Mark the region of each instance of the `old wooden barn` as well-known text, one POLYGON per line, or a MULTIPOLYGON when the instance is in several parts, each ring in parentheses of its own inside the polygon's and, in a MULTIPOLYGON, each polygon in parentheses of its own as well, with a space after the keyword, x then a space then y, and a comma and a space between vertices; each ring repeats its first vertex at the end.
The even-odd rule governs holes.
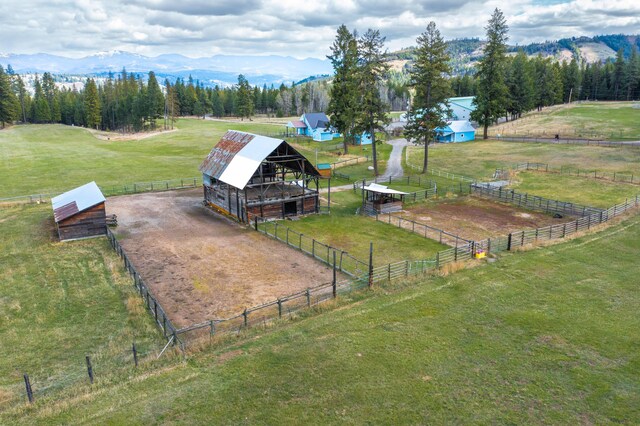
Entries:
POLYGON ((204 198, 206 204, 242 222, 249 222, 256 216, 264 218, 281 218, 319 212, 318 183, 319 173, 307 159, 284 140, 277 139, 236 131, 228 131, 212 150, 199 169, 203 174, 204 198))
POLYGON ((105 235, 107 231, 105 204, 105 198, 94 181, 87 184, 62 194, 52 199, 52 204, 54 215, 54 219, 56 224, 59 237, 61 241, 87 238, 105 235))

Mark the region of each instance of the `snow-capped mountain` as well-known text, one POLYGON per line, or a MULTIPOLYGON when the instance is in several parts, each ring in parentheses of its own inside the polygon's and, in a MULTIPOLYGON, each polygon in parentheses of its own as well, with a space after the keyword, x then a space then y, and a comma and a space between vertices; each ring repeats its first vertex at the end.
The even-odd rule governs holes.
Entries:
POLYGON ((113 50, 115 51, 100 52, 81 58, 71 58, 41 53, 37 54, 12 54, 0 55, 0 64, 5 67, 10 64, 17 73, 37 73, 50 72, 56 74, 81 75, 101 75, 109 72, 118 73, 124 68, 129 72, 146 73, 153 71, 160 77, 192 77, 203 82, 214 81, 231 84, 237 83, 237 74, 244 74, 252 84, 266 84, 296 81, 314 75, 333 73, 329 61, 310 58, 301 60, 292 57, 276 56, 247 56, 217 55, 209 57, 191 58, 178 54, 166 54, 155 57, 150 57, 128 52, 113 50))

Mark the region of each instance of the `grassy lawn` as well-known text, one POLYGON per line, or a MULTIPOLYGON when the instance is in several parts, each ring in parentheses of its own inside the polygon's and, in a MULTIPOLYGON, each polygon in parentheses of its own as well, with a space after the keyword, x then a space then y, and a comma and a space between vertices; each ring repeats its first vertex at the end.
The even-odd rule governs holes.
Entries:
POLYGON ((632 198, 640 193, 640 186, 615 182, 586 178, 582 178, 558 174, 528 171, 519 173, 512 187, 518 191, 548 198, 573 202, 580 204, 603 208, 608 208, 614 205, 624 202, 626 198, 632 198))
MULTIPOLYGON (((585 170, 595 170, 640 175, 640 149, 631 147, 627 148, 612 148, 592 146, 543 144, 477 140, 469 143, 441 144, 430 147, 430 160, 429 167, 436 169, 480 179, 489 179, 497 168, 507 168, 519 163, 534 162, 547 163, 554 166, 585 170)), ((423 160, 423 150, 419 147, 409 146, 409 163, 416 165, 421 165, 423 160)))
POLYGON ((131 281, 105 238, 63 243, 55 242, 51 207, 46 205, 18 207, 0 210, 0 234, 2 238, 0 257, 1 292, 0 297, 0 338, 2 349, 0 360, 0 412, 4 402, 17 398, 24 398, 22 374, 27 372, 32 377, 34 389, 39 395, 45 389, 68 386, 85 379, 84 355, 91 355, 97 372, 101 374, 123 365, 131 365, 131 344, 135 340, 141 352, 158 347, 163 341, 142 304, 142 300, 134 291, 131 281))
POLYGON ((3 423, 76 423, 144 424, 155 423, 262 424, 268 423, 349 424, 579 424, 640 423, 640 299, 637 283, 640 266, 636 258, 640 247, 640 216, 612 228, 562 244, 504 256, 498 262, 452 274, 354 295, 356 301, 333 310, 324 310, 260 336, 193 356, 190 361, 91 391, 61 402, 11 410, 0 417, 3 423))
POLYGON ((532 112, 527 114, 520 120, 491 127, 490 134, 543 136, 552 137, 556 134, 569 138, 584 138, 614 140, 640 140, 640 110, 634 108, 635 102, 593 102, 550 107, 540 112, 532 112))
POLYGON ((332 207, 331 214, 313 215, 292 221, 287 220, 280 222, 296 231, 320 241, 348 252, 360 260, 368 263, 370 242, 374 242, 374 265, 380 265, 405 260, 417 260, 431 258, 439 251, 449 248, 435 241, 423 238, 408 231, 386 224, 378 222, 371 218, 355 215, 355 211, 361 204, 361 195, 350 190, 332 193, 331 198, 332 207))
MULTIPOLYGON (((145 181, 199 177, 198 166, 223 134, 230 129, 256 133, 273 134, 276 126, 254 122, 230 122, 190 119, 180 119, 176 125, 177 130, 137 140, 107 140, 99 139, 86 129, 59 125, 32 125, 16 126, 0 131, 0 197, 45 193, 58 193, 94 180, 102 187, 145 181)), ((318 162, 338 162, 343 157, 325 152, 318 155, 318 162)), ((390 152, 390 145, 380 145, 381 171, 390 152)), ((301 149, 302 153, 315 163, 315 149, 301 149)), ((366 154, 368 148, 351 147, 354 155, 366 154)), ((361 164, 365 171, 367 165, 361 164)))

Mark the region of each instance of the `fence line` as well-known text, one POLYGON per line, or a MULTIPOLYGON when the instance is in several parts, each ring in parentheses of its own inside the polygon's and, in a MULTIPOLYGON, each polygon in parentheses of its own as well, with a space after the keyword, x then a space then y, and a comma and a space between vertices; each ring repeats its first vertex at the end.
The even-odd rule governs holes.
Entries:
POLYGON ((419 222, 397 216, 390 213, 384 214, 375 214, 375 220, 395 226, 399 228, 408 230, 425 238, 438 241, 442 244, 448 245, 454 247, 458 247, 467 244, 473 243, 473 241, 463 238, 457 235, 438 228, 433 227, 419 222))
POLYGON ((460 182, 456 185, 440 186, 435 182, 422 176, 405 176, 403 177, 393 177, 383 178, 377 177, 372 180, 363 179, 352 183, 354 191, 372 183, 385 183, 389 185, 393 183, 398 183, 410 185, 415 185, 420 187, 424 187, 427 189, 410 192, 403 196, 405 202, 414 202, 425 199, 432 198, 439 196, 444 196, 448 193, 453 193, 462 195, 471 193, 469 185, 464 182, 460 182))
POLYGON ((500 201, 516 205, 520 207, 536 211, 541 211, 546 213, 563 214, 578 216, 584 216, 601 212, 603 209, 573 203, 550 199, 542 197, 519 193, 510 189, 505 189, 501 187, 495 188, 489 185, 473 184, 471 188, 472 193, 483 197, 496 199, 500 201))
MULTIPOLYGON (((156 181, 131 183, 122 185, 105 186, 101 186, 100 189, 105 196, 111 196, 149 192, 165 191, 177 189, 194 188, 202 184, 202 177, 193 177, 191 178, 186 178, 156 181)), ((31 204, 39 204, 45 202, 49 202, 54 197, 61 193, 48 193, 44 194, 24 195, 4 198, 0 198, 0 205, 31 204)))
POLYGON ((515 164, 512 168, 514 170, 529 170, 550 173, 566 174, 572 176, 612 181, 617 182, 635 184, 640 184, 640 180, 637 175, 631 174, 627 174, 616 172, 607 172, 569 167, 570 166, 554 166, 546 163, 530 162, 515 164))
POLYGON ((135 287, 142 298, 148 310, 163 333, 163 336, 168 340, 173 338, 174 344, 181 344, 181 349, 183 346, 177 336, 177 330, 168 317, 165 311, 144 281, 143 279, 129 259, 126 253, 111 230, 107 227, 107 237, 113 249, 120 257, 123 261, 125 267, 133 279, 135 287))
POLYGON ((631 141, 627 142, 623 141, 609 141, 601 139, 569 138, 563 138, 555 139, 555 137, 523 136, 514 135, 506 135, 494 133, 488 136, 498 140, 510 142, 531 143, 569 144, 578 145, 598 146, 609 147, 640 147, 640 141, 631 141))

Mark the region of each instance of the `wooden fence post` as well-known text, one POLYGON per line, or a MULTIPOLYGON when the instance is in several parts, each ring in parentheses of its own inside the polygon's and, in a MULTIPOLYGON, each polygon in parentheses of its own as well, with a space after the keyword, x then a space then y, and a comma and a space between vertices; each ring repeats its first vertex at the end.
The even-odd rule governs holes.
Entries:
POLYGON ((33 397, 33 393, 30 381, 28 374, 24 373, 26 374, 23 375, 26 389, 26 391, 29 403, 33 403, 34 399, 33 397))
POLYGON ((507 251, 511 251, 512 241, 512 233, 509 233, 508 238, 507 247, 507 251))
POLYGON ((368 286, 372 288, 373 282, 373 242, 370 242, 369 264, 368 282, 368 286))
POLYGON ((337 283, 336 262, 336 253, 334 249, 333 253, 332 284, 332 291, 334 300, 337 296, 337 283))
POLYGON ((94 378, 92 366, 91 361, 89 356, 86 356, 86 360, 87 370, 91 385, 92 384, 94 383, 94 378))
POLYGON ((246 307, 242 314, 244 318, 243 317, 244 326, 247 327, 248 325, 248 313, 246 307))
POLYGON ((132 345, 132 350, 134 362, 136 369, 138 366, 138 356, 137 349, 134 341, 132 345))
POLYGON ((280 298, 277 299, 278 311, 278 317, 281 318, 282 316, 282 302, 280 298))
POLYGON ((307 306, 309 307, 311 306, 310 289, 308 288, 307 287, 306 292, 307 306))

